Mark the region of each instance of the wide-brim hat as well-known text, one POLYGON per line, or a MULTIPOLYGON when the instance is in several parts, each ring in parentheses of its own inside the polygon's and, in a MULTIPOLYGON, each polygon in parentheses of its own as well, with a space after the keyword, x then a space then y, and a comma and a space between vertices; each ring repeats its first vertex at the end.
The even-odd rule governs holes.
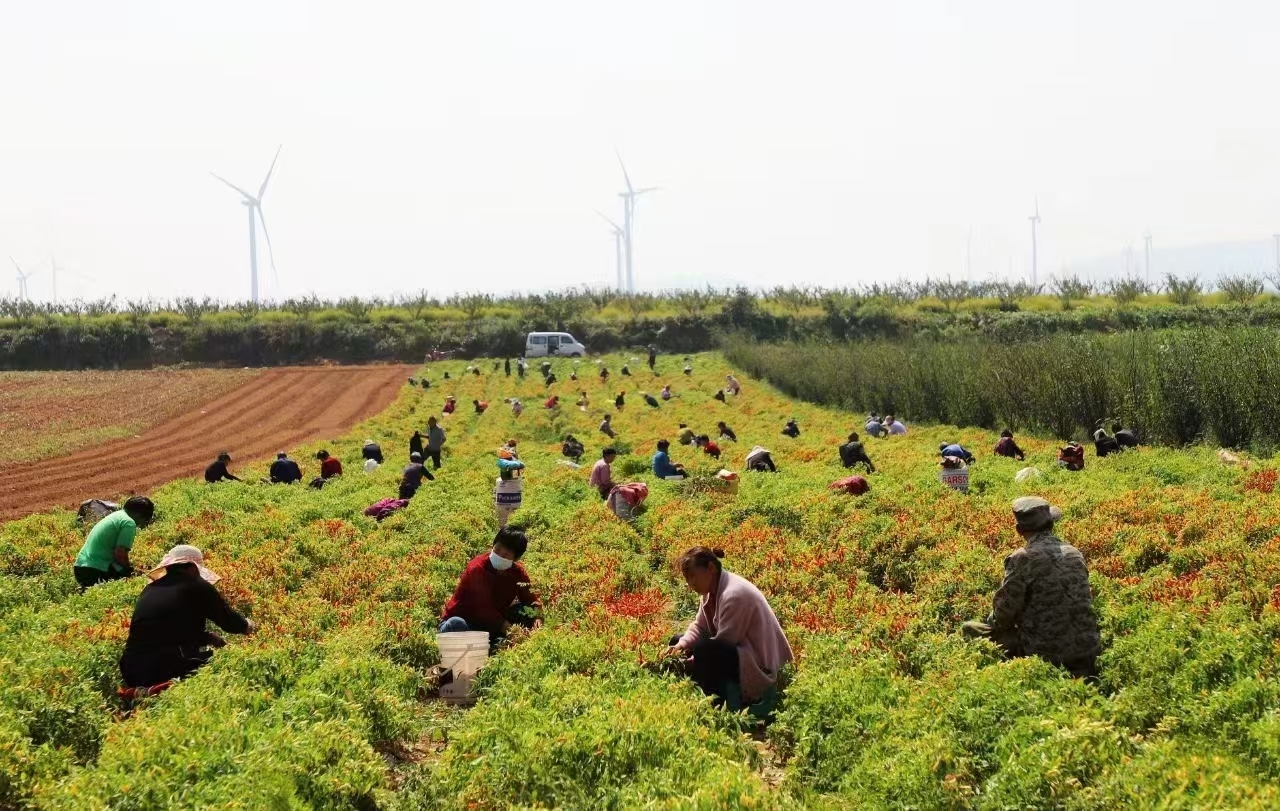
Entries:
POLYGON ((203 562, 203 555, 200 549, 194 546, 184 544, 175 546, 164 556, 158 565, 151 569, 148 573, 148 577, 152 580, 157 580, 164 576, 169 566, 181 564, 194 564, 205 581, 212 584, 220 580, 220 576, 205 566, 203 562))
POLYGON ((1013 513, 1018 527, 1024 529, 1033 530, 1051 527, 1064 516, 1061 509, 1041 497, 1033 496, 1026 496, 1014 500, 1012 504, 1013 513))

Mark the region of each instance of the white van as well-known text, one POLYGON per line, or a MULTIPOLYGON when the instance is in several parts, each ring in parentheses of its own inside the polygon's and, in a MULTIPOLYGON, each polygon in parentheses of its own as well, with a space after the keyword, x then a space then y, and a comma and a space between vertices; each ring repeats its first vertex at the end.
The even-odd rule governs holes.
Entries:
POLYGON ((586 347, 580 343, 571 334, 560 332, 532 332, 527 335, 526 342, 525 357, 530 358, 551 356, 572 357, 582 357, 586 355, 586 347))

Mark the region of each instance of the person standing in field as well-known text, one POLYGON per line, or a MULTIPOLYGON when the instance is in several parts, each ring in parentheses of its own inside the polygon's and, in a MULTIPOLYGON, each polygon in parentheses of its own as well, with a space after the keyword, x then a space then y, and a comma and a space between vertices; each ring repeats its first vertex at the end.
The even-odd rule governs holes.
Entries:
POLYGON ((907 434, 907 427, 901 422, 896 420, 894 415, 890 414, 886 416, 884 426, 889 436, 898 435, 903 435, 907 434))
POLYGON ((256 629, 252 622, 231 608, 213 585, 220 577, 204 566, 202 551, 190 545, 179 545, 172 548, 148 575, 151 581, 142 591, 135 605, 124 650, 119 665, 125 685, 130 688, 163 686, 167 682, 190 675, 212 658, 211 648, 220 648, 226 644, 222 638, 207 630, 206 623, 211 621, 228 633, 251 634, 256 629))
POLYGON ((497 532, 491 549, 473 558, 466 566, 453 594, 444 606, 438 633, 485 631, 489 633, 491 644, 507 636, 516 624, 531 629, 539 626, 541 605, 530 584, 531 578, 519 561, 527 551, 528 540, 524 530, 513 527, 504 527, 497 532))
POLYGON ((504 374, 507 378, 511 376, 511 362, 509 358, 506 358, 503 364, 504 374))
POLYGON ((269 469, 269 479, 272 484, 292 484, 302 480, 302 474, 300 468, 296 462, 288 457, 286 451, 279 451, 276 460, 269 469))
POLYGON ((73 564, 73 575, 81 591, 103 582, 125 578, 133 573, 129 555, 138 529, 146 527, 153 519, 155 510, 153 502, 149 498, 136 496, 127 500, 122 508, 108 515, 94 525, 88 535, 73 564))
POLYGON ((993 597, 993 610, 986 622, 966 622, 961 629, 966 637, 991 639, 1010 657, 1038 656, 1067 670, 1076 678, 1097 678, 1096 659, 1102 647, 1093 608, 1087 568, 1080 550, 1060 540, 1053 532, 1054 524, 1063 517, 1061 511, 1042 498, 1032 496, 1017 499, 1012 503, 1016 529, 1027 544, 1004 559, 1004 580, 993 597))
POLYGON ((424 454, 424 459, 430 458, 434 469, 440 469, 442 462, 442 449, 447 440, 444 429, 440 427, 438 420, 435 416, 430 416, 427 423, 428 428, 424 454))
POLYGON ((755 713, 769 715, 777 701, 776 684, 782 667, 794 658, 788 641, 770 605, 758 588, 743 578, 722 568, 723 552, 699 546, 686 551, 677 563, 687 585, 700 597, 698 613, 682 636, 673 639, 665 655, 683 657, 683 669, 704 692, 732 712, 759 703, 755 713))
POLYGON ((231 461, 231 456, 225 451, 219 454, 216 460, 207 467, 204 472, 204 478, 207 483, 215 483, 221 481, 242 481, 229 472, 227 466, 231 461))
POLYGON ((523 354, 517 358, 517 371, 518 377, 521 381, 525 377, 527 364, 523 354))
POLYGON ((615 484, 612 478, 612 471, 611 466, 616 458, 617 452, 613 447, 607 447, 602 452, 602 458, 593 465, 589 479, 589 484, 597 490, 603 500, 607 499, 615 484))
POLYGON ((424 449, 424 438, 420 431, 415 430, 409 441, 409 453, 411 457, 414 453, 422 454, 424 449))
POLYGON ((859 465, 863 465, 868 473, 875 473, 875 467, 866 452, 856 433, 849 433, 847 442, 839 447, 839 455, 843 468, 853 468, 859 465))
POLYGON ((1026 458, 1023 452, 1014 440, 1013 434, 1008 428, 1001 432, 1000 438, 994 449, 994 454, 1004 457, 1022 461, 1026 458))
POLYGON ((650 345, 648 348, 648 366, 652 372, 656 373, 656 363, 657 351, 656 346, 650 345))

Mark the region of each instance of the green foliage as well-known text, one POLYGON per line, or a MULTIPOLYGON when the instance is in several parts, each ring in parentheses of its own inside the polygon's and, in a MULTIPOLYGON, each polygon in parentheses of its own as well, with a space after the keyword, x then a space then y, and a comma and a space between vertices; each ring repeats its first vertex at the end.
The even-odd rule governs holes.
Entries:
MULTIPOLYGON (((494 402, 488 413, 450 416, 444 467, 405 509, 379 524, 361 514, 367 505, 396 491, 397 465, 359 473, 361 440, 374 437, 390 455, 440 405, 440 393, 406 388, 391 409, 344 436, 323 440, 349 471, 323 489, 178 481, 154 492, 161 518, 138 534, 132 557, 143 567, 180 541, 200 544, 230 601, 254 619, 258 634, 234 639, 201 672, 126 714, 114 695, 128 614, 142 584, 136 577, 78 593, 68 570, 83 533, 65 510, 0 525, 0 804, 7 808, 867 808, 1272 808, 1280 801, 1280 601, 1280 508, 1273 495, 1274 463, 1254 460, 1250 470, 1222 466, 1209 449, 1146 448, 1097 461, 1078 474, 1054 468, 1055 441, 1022 432, 1027 463, 992 457, 990 430, 927 425, 900 407, 909 435, 866 443, 877 467, 870 494, 854 499, 826 488, 843 474, 834 447, 859 418, 780 395, 715 355, 696 356, 693 377, 681 375, 682 359, 662 355, 651 387, 671 383, 676 396, 658 409, 630 406, 617 413, 606 396, 591 411, 530 409, 518 418, 497 405, 506 396, 537 402, 547 390, 540 380, 462 374, 465 361, 433 363, 429 374, 450 370, 457 397, 494 402), (991 644, 965 642, 956 626, 989 610, 1004 556, 1018 545, 1008 511, 1010 498, 1042 493, 1066 510, 1058 532, 1087 556, 1104 643, 1100 686, 1088 685, 1037 659, 1002 661, 991 644), (726 549, 726 564, 764 592, 796 651, 766 744, 748 738, 749 720, 716 709, 689 683, 647 668, 697 608, 673 562, 696 543, 726 549), (515 519, 532 533, 524 564, 545 603, 546 625, 493 657, 478 678, 479 704, 466 711, 433 700, 427 671, 438 661, 435 627, 460 570, 493 538, 493 449, 514 435, 527 466, 525 500, 515 519), (722 418, 741 438, 716 462, 680 445, 671 452, 701 484, 723 466, 739 470, 747 446, 766 444, 780 465, 779 474, 743 474, 737 495, 654 480, 647 467, 653 444, 683 421, 704 432, 722 418), (614 473, 648 483, 651 496, 634 522, 617 521, 577 471, 560 464, 559 438, 568 431, 585 440, 592 460, 606 441, 594 431, 606 406, 622 439, 614 473), (944 489, 937 479, 936 448, 955 440, 979 454, 967 496, 944 489), (742 376, 745 392, 723 404, 711 399, 730 370, 742 376), (1044 471, 1032 486, 1013 480, 1024 463, 1044 471), (794 416, 804 433, 792 441, 777 433, 794 416)), ((969 348, 884 345, 851 357, 825 346, 843 375, 879 362, 909 382, 878 397, 957 392, 957 414, 975 406, 991 378, 965 385, 969 348)), ((1093 341, 1037 346, 1012 369, 1021 374, 1066 353, 1074 364, 1096 359, 1093 341)), ((1061 420, 1112 396, 1089 380, 1053 390, 1070 403, 1061 420)), ((1217 345, 1200 337, 1156 335, 1151 347, 1192 357, 1217 345)), ((1122 379, 1147 346, 1108 356, 1122 379)), ((266 462, 243 464, 247 481, 263 475, 266 462)), ((556 374, 566 382, 571 360, 554 360, 556 374)), ((616 369, 630 353, 603 359, 616 369)), ((316 445, 292 453, 309 461, 316 445)))
POLYGON ((1165 286, 1169 300, 1173 303, 1180 306, 1188 306, 1197 302, 1202 294, 1202 286, 1197 276, 1193 275, 1183 278, 1170 273, 1165 276, 1165 286))
POLYGON ((1237 304, 1247 304, 1263 293, 1264 287, 1263 280, 1257 276, 1240 274, 1224 276, 1218 280, 1218 288, 1229 302, 1237 304))

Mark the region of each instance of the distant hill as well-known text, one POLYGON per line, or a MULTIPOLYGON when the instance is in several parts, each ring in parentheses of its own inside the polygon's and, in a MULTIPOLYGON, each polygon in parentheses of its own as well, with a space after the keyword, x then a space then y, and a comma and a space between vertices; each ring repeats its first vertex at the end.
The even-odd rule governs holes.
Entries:
MULTIPOLYGON (((1153 283, 1163 278, 1168 272, 1182 277, 1196 275, 1203 281, 1216 280, 1225 275, 1253 275, 1263 277, 1275 275, 1276 261, 1274 240, 1231 241, 1182 246, 1152 248, 1151 273, 1153 283)), ((1074 263, 1067 270, 1096 283, 1126 276, 1126 258, 1122 253, 1074 263)), ((1132 272, 1141 278, 1144 272, 1144 258, 1141 246, 1136 246, 1129 261, 1132 272)))

